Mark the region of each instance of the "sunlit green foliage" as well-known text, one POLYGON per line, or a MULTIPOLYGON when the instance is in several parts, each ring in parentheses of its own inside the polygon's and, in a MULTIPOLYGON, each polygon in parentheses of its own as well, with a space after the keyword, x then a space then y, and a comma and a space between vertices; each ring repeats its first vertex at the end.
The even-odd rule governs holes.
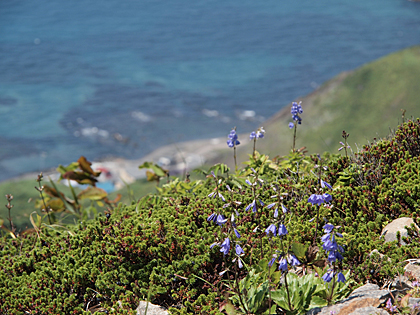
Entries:
MULTIPOLYGON (((81 314, 96 310, 117 314, 133 314, 139 302, 150 294, 151 302, 170 307, 171 314, 221 314, 219 307, 226 303, 226 295, 230 291, 225 284, 234 279, 233 249, 224 257, 217 246, 210 249, 212 243, 223 239, 228 228, 206 221, 213 212, 221 212, 227 217, 234 211, 238 211, 237 228, 241 235, 240 241, 245 252, 244 263, 251 268, 263 260, 269 260, 272 249, 281 250, 279 241, 271 242, 264 231, 273 216, 274 208, 259 207, 256 214, 244 208, 253 201, 253 188, 244 183, 254 167, 264 184, 258 190, 258 196, 266 205, 272 202, 272 185, 276 184, 283 203, 290 211, 285 223, 289 233, 283 240, 288 244, 299 243, 293 249, 301 259, 307 272, 313 271, 315 262, 322 264, 326 260, 323 251, 301 254, 302 245, 309 250, 315 236, 315 221, 308 221, 316 216, 317 208, 306 201, 319 185, 318 177, 314 171, 318 158, 292 155, 288 158, 271 161, 263 155, 258 154, 245 169, 235 173, 220 164, 214 168, 218 188, 227 201, 207 196, 215 190, 215 179, 210 177, 195 181, 173 180, 159 187, 159 191, 129 205, 121 204, 107 214, 68 228, 71 233, 60 233, 45 227, 36 232, 20 233, 15 240, 4 232, 0 241, 0 313, 9 314, 34 313, 81 314)), ((408 258, 419 257, 420 245, 417 232, 411 229, 403 247, 396 242, 386 243, 380 237, 381 229, 394 219, 403 216, 410 216, 420 225, 417 219, 420 214, 420 121, 408 121, 400 126, 392 138, 365 147, 358 155, 347 158, 324 154, 323 178, 336 188, 331 191, 332 207, 321 206, 319 215, 335 225, 341 225, 344 237, 341 244, 345 247, 342 269, 350 272, 350 276, 358 285, 368 281, 382 285, 402 270, 402 262, 408 258), (369 255, 374 248, 386 256, 369 255)), ((239 280, 246 277, 247 271, 243 267, 237 274, 239 280)), ((303 280, 290 276, 297 283, 303 280)), ((319 238, 316 245, 321 246, 319 238)), ((262 304, 257 308, 269 306, 262 304)))

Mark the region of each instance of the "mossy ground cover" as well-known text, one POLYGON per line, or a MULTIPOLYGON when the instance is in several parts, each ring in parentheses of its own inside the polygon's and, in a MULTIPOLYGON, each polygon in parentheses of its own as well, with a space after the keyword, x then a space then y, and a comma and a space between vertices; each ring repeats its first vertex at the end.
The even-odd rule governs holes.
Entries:
MULTIPOLYGON (((368 281, 382 286, 399 273, 403 273, 403 260, 420 257, 420 244, 417 231, 411 230, 404 246, 400 246, 398 242, 386 243, 380 237, 381 229, 393 219, 404 216, 411 217, 417 222, 420 211, 420 121, 407 121, 388 139, 366 146, 357 155, 349 157, 327 154, 321 160, 316 156, 307 157, 295 152, 278 163, 258 154, 249 161, 246 168, 237 172, 229 171, 222 165, 213 166, 214 177, 210 171, 204 171, 208 176, 200 181, 183 181, 176 179, 162 186, 157 194, 151 194, 129 204, 121 203, 106 214, 76 226, 67 226, 71 233, 42 228, 36 233, 22 233, 15 239, 4 233, 0 242, 0 314, 86 314, 90 313, 133 314, 140 300, 150 297, 151 302, 170 307, 171 314, 224 314, 220 307, 226 304, 229 284, 245 277, 250 269, 264 259, 270 260, 273 254, 284 255, 291 251, 300 257, 306 270, 311 270, 315 261, 325 263, 325 254, 321 247, 322 227, 325 221, 340 227, 344 238, 337 240, 345 250, 340 268, 351 272, 347 281, 354 280, 353 288, 368 281), (320 177, 335 188, 327 191, 333 198, 329 205, 315 206, 308 202, 309 196, 320 192, 320 177), (287 227, 288 233, 281 238, 266 234, 266 228, 271 224, 280 222, 287 227), (315 260, 299 254, 296 246, 317 245, 319 249, 315 260), (208 218, 213 214, 222 214, 228 221, 219 225, 208 218), (231 241, 230 249, 225 256, 221 251, 221 244, 228 236, 231 241), (239 268, 235 245, 240 245, 245 254, 239 256, 245 267, 239 268), (281 204, 288 209, 286 213, 274 219, 275 208, 281 209, 281 204), (368 256, 374 249, 386 256, 368 256), (239 236, 233 230, 232 213, 239 236), (275 201, 277 206, 269 207, 275 201)), ((285 314, 279 307, 276 314, 285 314)))

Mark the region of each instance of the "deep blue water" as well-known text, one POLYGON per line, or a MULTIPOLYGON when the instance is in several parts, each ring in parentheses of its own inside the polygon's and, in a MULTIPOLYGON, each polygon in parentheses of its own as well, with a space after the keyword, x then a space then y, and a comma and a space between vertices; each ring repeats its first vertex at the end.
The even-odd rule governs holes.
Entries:
POLYGON ((298 1, 270 0, 213 1, 105 0, 72 1, 44 0, 0 0, 0 181, 26 171, 37 171, 76 160, 82 154, 91 160, 108 156, 137 158, 162 145, 193 139, 226 136, 234 125, 241 132, 251 131, 267 118, 299 96, 309 93, 320 84, 344 70, 349 70, 392 52, 420 43, 420 4, 402 0, 348 0, 298 1))

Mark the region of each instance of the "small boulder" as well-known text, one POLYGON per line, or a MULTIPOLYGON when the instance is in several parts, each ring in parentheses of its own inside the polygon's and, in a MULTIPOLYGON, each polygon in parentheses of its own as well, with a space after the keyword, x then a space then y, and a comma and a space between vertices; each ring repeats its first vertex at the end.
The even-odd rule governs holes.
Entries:
MULTIPOLYGON (((402 239, 402 237, 406 237, 408 236, 407 231, 405 227, 407 226, 410 227, 412 223, 414 223, 413 219, 408 217, 402 217, 404 218, 399 218, 393 221, 384 227, 381 233, 381 237, 385 237, 385 242, 391 242, 397 240, 397 233, 399 230, 401 237, 402 239)), ((401 245, 405 245, 405 241, 401 240, 401 245)), ((418 229, 419 229, 417 225, 414 226, 418 229)))
POLYGON ((374 309, 381 314, 389 314, 386 312, 380 312, 383 310, 376 308, 384 303, 387 299, 391 297, 391 294, 395 295, 398 291, 381 290, 377 284, 367 284, 358 288, 351 293, 349 297, 331 306, 320 308, 315 308, 311 310, 306 313, 308 315, 328 315, 333 314, 337 315, 366 314, 364 313, 359 313, 359 309, 374 309))
MULTIPOLYGON (((147 315, 167 315, 169 314, 167 310, 164 308, 158 305, 155 305, 149 302, 148 305, 147 312, 147 315)), ((139 304, 139 305, 136 310, 136 315, 142 315, 146 314, 145 312, 147 303, 148 302, 142 301, 139 304)))

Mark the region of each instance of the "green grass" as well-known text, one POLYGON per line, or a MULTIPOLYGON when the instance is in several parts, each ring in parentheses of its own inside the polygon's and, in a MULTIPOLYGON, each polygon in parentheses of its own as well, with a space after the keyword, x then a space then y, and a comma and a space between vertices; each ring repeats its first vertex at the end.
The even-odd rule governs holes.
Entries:
MULTIPOLYGON (((407 118, 420 116, 420 107, 418 103, 420 96, 418 85, 420 81, 420 46, 416 46, 389 55, 363 66, 351 72, 342 73, 324 84, 315 92, 301 99, 304 112, 301 116, 303 120, 302 125, 298 125, 296 146, 298 148, 305 146, 309 153, 336 152, 340 146, 338 142, 343 140, 341 136, 343 129, 350 134, 348 141, 354 151, 358 151, 355 142, 360 148, 374 138, 386 137, 390 133, 390 128, 402 122, 401 109, 405 109, 407 118)), ((267 132, 265 138, 257 141, 257 150, 273 157, 277 155, 286 155, 292 147, 293 130, 288 129, 288 124, 291 120, 291 102, 280 112, 263 124, 267 132)), ((252 151, 252 142, 247 139, 240 138, 241 144, 238 148, 238 163, 247 160, 248 156, 252 151)), ((233 151, 227 149, 221 152, 223 163, 233 164, 233 151)))
MULTIPOLYGON (((35 208, 35 202, 39 197, 39 193, 34 187, 38 184, 35 177, 34 179, 15 180, 7 181, 0 183, 0 195, 3 200, 3 205, 7 204, 6 198, 4 196, 7 194, 12 194, 14 198, 12 202, 13 207, 11 210, 11 214, 13 222, 19 229, 24 229, 32 227, 28 216, 34 211, 41 212, 35 208)), ((118 191, 114 192, 109 195, 109 199, 112 200, 119 194, 123 195, 120 201, 125 204, 131 204, 132 200, 136 200, 149 193, 156 192, 155 183, 148 182, 144 179, 140 179, 118 191)), ((4 219, 4 224, 9 228, 8 211, 5 206, 0 206, 0 218, 4 219)), ((71 196, 70 188, 62 184, 58 184, 58 189, 67 196, 71 196)), ((47 177, 42 183, 48 185, 49 183, 47 177)), ((99 209, 102 213, 105 209, 105 208, 99 209)), ((65 222, 70 223, 68 218, 65 222)), ((81 191, 76 188, 76 192, 81 191)))

